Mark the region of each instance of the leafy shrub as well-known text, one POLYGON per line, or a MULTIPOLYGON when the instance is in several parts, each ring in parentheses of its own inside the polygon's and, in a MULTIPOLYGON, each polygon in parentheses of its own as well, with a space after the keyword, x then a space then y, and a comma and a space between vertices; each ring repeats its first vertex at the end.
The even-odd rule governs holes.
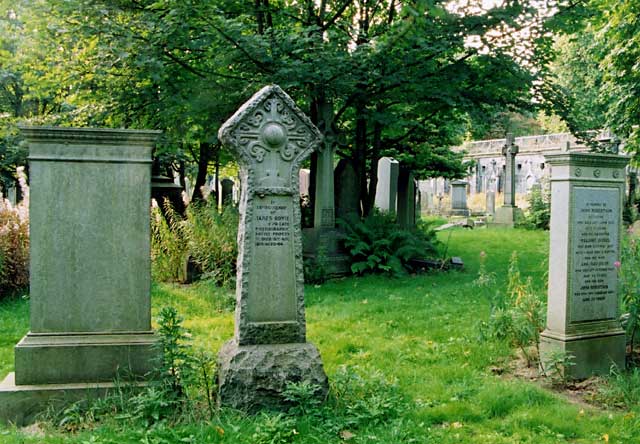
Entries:
POLYGON ((18 172, 19 180, 24 198, 18 205, 14 206, 0 195, 0 298, 27 287, 29 282, 29 244, 28 189, 23 169, 19 168, 18 172))
POLYGON ((619 268, 618 272, 619 276, 619 290, 621 294, 623 309, 626 313, 623 324, 626 331, 627 340, 632 357, 637 334, 640 328, 640 242, 635 238, 627 236, 622 244, 620 262, 615 264, 619 268))
POLYGON ((220 214, 215 203, 212 199, 199 204, 191 204, 187 209, 187 217, 186 222, 183 226, 183 235, 188 241, 188 250, 191 257, 203 273, 203 277, 212 279, 219 284, 226 285, 235 278, 237 254, 237 234, 239 219, 237 208, 230 206, 225 206, 220 214))
POLYGON ((606 408, 619 408, 632 409, 637 407, 640 403, 640 368, 635 368, 625 371, 621 371, 615 367, 612 367, 610 375, 604 380, 604 384, 599 384, 596 396, 596 400, 603 404, 606 408))
MULTIPOLYGON (((517 255, 514 251, 510 260, 506 293, 498 291, 490 298, 490 316, 488 322, 481 322, 480 327, 481 337, 489 337, 507 340, 520 349, 529 367, 539 356, 539 350, 540 334, 545 326, 545 313, 546 309, 543 299, 533 288, 531 277, 523 281, 519 270, 517 255), (535 346, 537 356, 531 354, 529 350, 530 346, 535 346)), ((492 275, 487 275, 485 268, 481 266, 479 275, 475 282, 479 289, 483 289, 492 283, 494 279, 492 275)))
POLYGON ((303 267, 305 283, 312 284, 322 284, 328 279, 327 260, 325 250, 323 247, 319 247, 315 257, 309 257, 304 259, 303 267))
POLYGON ((334 420, 333 428, 338 432, 348 429, 353 430, 362 427, 380 424, 402 415, 402 408, 406 403, 403 395, 396 381, 388 379, 380 371, 353 367, 340 366, 336 373, 331 384, 331 393, 333 398, 334 408, 331 417, 327 419, 329 427, 334 420))
POLYGON ((255 444, 287 444, 293 442, 298 433, 295 428, 296 423, 294 419, 283 415, 282 413, 274 414, 263 412, 258 419, 258 423, 255 432, 252 436, 252 442, 255 444))
POLYGON ((411 230, 403 228, 397 225, 393 214, 374 210, 371 214, 362 220, 356 217, 346 220, 338 220, 338 224, 343 228, 345 233, 342 239, 344 246, 351 256, 351 269, 354 274, 375 273, 384 273, 394 275, 402 275, 408 268, 408 263, 411 259, 428 257, 437 253, 437 240, 433 231, 426 225, 421 224, 415 229, 411 230))
POLYGON ((167 218, 164 217, 159 207, 153 205, 151 215, 151 245, 152 275, 155 280, 166 282, 185 282, 187 278, 186 272, 187 268, 188 254, 187 244, 182 235, 181 223, 183 222, 179 214, 177 214, 167 199, 163 204, 165 212, 167 218))
POLYGON ((211 279, 220 285, 226 285, 234 279, 236 270, 238 213, 234 207, 228 206, 219 214, 215 200, 209 200, 202 203, 193 203, 188 207, 184 219, 177 213, 166 200, 164 204, 166 219, 162 216, 160 208, 154 207, 152 217, 152 247, 153 275, 155 279, 162 281, 185 282, 187 278, 187 266, 190 261, 197 265, 204 278, 211 279))
POLYGON ((533 187, 528 197, 529 207, 523 219, 518 224, 519 227, 531 229, 539 229, 548 230, 550 221, 550 191, 544 191, 539 187, 533 187))

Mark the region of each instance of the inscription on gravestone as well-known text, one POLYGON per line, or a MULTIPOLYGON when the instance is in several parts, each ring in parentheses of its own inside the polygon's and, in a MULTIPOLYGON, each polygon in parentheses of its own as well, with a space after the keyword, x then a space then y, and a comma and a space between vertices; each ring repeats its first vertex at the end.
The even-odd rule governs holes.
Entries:
POLYGON ((292 234, 292 226, 293 212, 291 198, 287 196, 271 196, 255 199, 253 242, 255 246, 253 253, 253 259, 249 264, 249 273, 255 277, 249 280, 249 290, 247 294, 247 322, 273 322, 295 320, 297 310, 295 281, 291 278, 295 276, 294 259, 294 248, 292 234))
POLYGON ((616 303, 617 295, 616 288, 609 284, 616 281, 617 277, 614 262, 618 260, 619 207, 618 190, 589 187, 574 187, 574 229, 572 255, 574 262, 572 316, 573 321, 611 319, 616 316, 616 303))

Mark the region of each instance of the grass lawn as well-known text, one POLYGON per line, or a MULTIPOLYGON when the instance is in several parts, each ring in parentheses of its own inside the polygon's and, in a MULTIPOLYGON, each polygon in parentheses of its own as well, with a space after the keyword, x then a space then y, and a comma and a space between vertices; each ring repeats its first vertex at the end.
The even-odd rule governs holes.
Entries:
MULTIPOLYGON (((378 276, 342 279, 306 288, 308 337, 320 349, 329 379, 334 380, 345 365, 355 374, 363 375, 380 386, 379 397, 375 389, 364 402, 368 420, 359 423, 315 420, 309 416, 287 417, 268 415, 250 417, 224 410, 212 421, 201 420, 176 424, 161 424, 148 428, 141 424, 111 419, 74 433, 63 433, 52 427, 45 429, 46 437, 31 436, 13 428, 0 425, 0 442, 15 443, 210 443, 214 442, 245 443, 430 443, 496 444, 503 443, 640 443, 640 409, 608 411, 571 403, 559 395, 522 380, 493 374, 490 368, 505 365, 514 352, 504 343, 479 340, 477 322, 488 318, 489 304, 473 285, 479 265, 479 253, 485 250, 487 270, 497 273, 498 288, 505 285, 508 261, 512 251, 518 251, 521 274, 532 277, 537 289, 544 293, 548 233, 497 229, 454 230, 439 233, 440 238, 448 247, 448 254, 463 257, 465 271, 420 275, 397 279, 378 276), (377 407, 391 414, 377 416, 371 411, 377 407), (385 403, 395 405, 389 410, 385 403)), ((233 315, 229 308, 229 293, 204 283, 191 286, 155 285, 153 291, 154 314, 164 305, 176 306, 193 334, 195 347, 215 352, 233 333, 233 315)), ((0 378, 13 367, 12 348, 28 328, 27 301, 20 300, 0 304, 0 378)))

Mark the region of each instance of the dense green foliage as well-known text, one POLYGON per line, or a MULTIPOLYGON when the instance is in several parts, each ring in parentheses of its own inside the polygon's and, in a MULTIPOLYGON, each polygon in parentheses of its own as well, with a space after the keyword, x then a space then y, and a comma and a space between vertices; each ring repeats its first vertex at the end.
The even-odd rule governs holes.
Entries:
POLYGON ((626 142, 628 152, 637 153, 640 148, 640 115, 639 111, 640 99, 637 93, 640 86, 640 71, 637 64, 640 57, 640 22, 636 19, 640 13, 640 4, 634 0, 592 0, 575 2, 571 12, 557 19, 557 31, 566 34, 556 42, 556 60, 551 67, 551 75, 547 84, 547 97, 554 110, 566 120, 572 132, 587 140, 591 137, 585 131, 609 129, 626 142))
POLYGON ((626 313, 625 322, 624 324, 630 349, 633 350, 637 341, 638 332, 640 331, 640 243, 636 236, 626 238, 623 244, 621 258, 619 265, 620 289, 623 305, 623 309, 626 313))
POLYGON ((395 214, 383 212, 376 210, 363 219, 356 217, 347 220, 337 221, 344 231, 341 241, 351 257, 351 269, 354 274, 361 275, 367 273, 383 273, 394 276, 398 276, 410 270, 409 261, 416 258, 427 259, 433 258, 437 253, 438 243, 435 236, 435 232, 426 224, 420 224, 415 228, 410 229, 401 227, 397 224, 395 214))
POLYGON ((276 82, 291 94, 325 135, 326 143, 352 162, 360 182, 359 194, 366 214, 372 209, 377 180, 376 161, 383 155, 395 156, 419 176, 460 176, 465 173, 459 157, 447 149, 461 140, 470 121, 496 110, 530 108, 534 68, 545 60, 540 54, 546 39, 542 14, 534 1, 508 1, 487 10, 477 1, 453 6, 447 1, 416 0, 292 2, 258 0, 252 5, 220 0, 186 1, 4 0, 7 15, 0 18, 8 36, 0 35, 0 47, 4 50, 0 65, 12 90, 26 93, 0 96, 0 111, 11 115, 4 150, 14 149, 15 122, 19 120, 65 124, 164 129, 166 139, 156 154, 172 169, 195 178, 194 197, 199 197, 209 163, 226 161, 216 136, 220 124, 260 86, 276 82), (11 106, 19 95, 21 107, 11 106))
POLYGON ((235 268, 237 256, 237 243, 238 213, 236 208, 228 205, 219 213, 215 199, 208 199, 188 206, 184 218, 177 214, 168 201, 164 203, 164 217, 159 208, 154 208, 152 214, 152 239, 151 248, 153 277, 159 281, 172 282, 186 282, 193 267, 197 268, 193 272, 222 285, 230 284, 235 277, 235 268))
POLYGON ((551 207, 550 198, 550 189, 543 190, 541 187, 533 187, 530 191, 527 197, 529 205, 526 211, 525 216, 518 224, 520 227, 532 229, 539 229, 548 230, 549 228, 551 207))
POLYGON ((21 179, 22 188, 25 199, 16 206, 11 205, 11 203, 0 196, 0 299, 17 291, 25 290, 29 283, 29 229, 28 206, 28 190, 23 173, 21 179))

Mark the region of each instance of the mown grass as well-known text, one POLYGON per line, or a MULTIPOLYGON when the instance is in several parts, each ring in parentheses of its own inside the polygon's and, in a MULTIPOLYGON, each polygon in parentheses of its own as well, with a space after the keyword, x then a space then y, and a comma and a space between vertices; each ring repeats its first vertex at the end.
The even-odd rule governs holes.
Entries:
MULTIPOLYGON (((489 303, 474 286, 481 251, 486 252, 486 268, 497 275, 497 291, 506 281, 508 261, 513 251, 518 251, 521 274, 532 277, 537 290, 544 291, 549 233, 517 230, 484 229, 468 230, 458 229, 439 233, 440 240, 448 244, 448 254, 462 257, 465 263, 464 271, 425 274, 398 279, 376 276, 342 279, 306 288, 308 337, 320 349, 327 373, 332 380, 341 366, 358 367, 366 373, 380 371, 390 380, 397 380, 397 390, 403 401, 399 413, 380 423, 372 421, 342 436, 334 430, 323 429, 309 418, 293 418, 297 435, 278 441, 276 435, 267 433, 269 416, 250 417, 224 410, 212 421, 201 421, 174 425, 162 424, 151 427, 124 425, 115 420, 72 434, 62 433, 53 428, 46 429, 46 438, 25 436, 21 431, 0 426, 0 442, 47 443, 206 443, 222 442, 235 443, 287 442, 304 443, 337 443, 346 440, 352 443, 452 443, 475 444, 526 443, 640 443, 640 409, 607 411, 572 404, 556 394, 544 390, 532 383, 492 374, 491 367, 505 365, 513 351, 504 343, 479 340, 477 323, 489 317, 489 303)), ((155 285, 153 289, 154 313, 167 304, 177 307, 193 334, 194 346, 214 353, 233 333, 233 315, 229 308, 230 294, 206 283, 191 286, 155 285)), ((26 332, 28 324, 26 301, 4 302, 0 307, 0 377, 12 368, 12 346, 26 332)))

